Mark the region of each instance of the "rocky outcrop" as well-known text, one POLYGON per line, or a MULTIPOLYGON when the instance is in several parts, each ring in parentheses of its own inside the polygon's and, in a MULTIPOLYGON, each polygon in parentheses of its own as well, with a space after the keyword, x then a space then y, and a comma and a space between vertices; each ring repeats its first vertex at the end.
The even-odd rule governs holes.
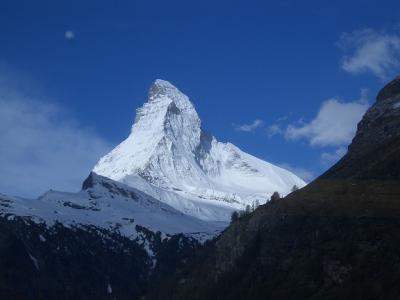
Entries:
POLYGON ((389 83, 378 93, 377 97, 377 101, 379 102, 384 101, 388 99, 395 99, 400 100, 400 76, 399 76, 389 83))
POLYGON ((400 180, 400 82, 400 78, 398 77, 383 88, 378 94, 376 103, 368 110, 361 121, 358 125, 357 133, 348 149, 348 153, 333 167, 320 178, 352 178, 365 179, 396 180, 400 180))

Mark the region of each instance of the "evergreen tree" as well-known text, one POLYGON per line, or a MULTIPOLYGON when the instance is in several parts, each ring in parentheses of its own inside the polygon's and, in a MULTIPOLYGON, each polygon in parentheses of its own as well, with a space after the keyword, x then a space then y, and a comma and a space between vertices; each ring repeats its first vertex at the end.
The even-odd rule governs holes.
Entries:
POLYGON ((259 200, 258 199, 252 202, 252 208, 251 206, 252 211, 255 211, 258 207, 260 204, 259 200))
POLYGON ((293 192, 297 191, 299 188, 297 185, 294 185, 291 190, 293 192))
POLYGON ((239 219, 239 213, 237 211, 233 211, 231 217, 231 223, 232 223, 239 219))
POLYGON ((270 199, 270 201, 275 201, 280 199, 281 198, 279 193, 276 191, 272 194, 272 195, 270 199))

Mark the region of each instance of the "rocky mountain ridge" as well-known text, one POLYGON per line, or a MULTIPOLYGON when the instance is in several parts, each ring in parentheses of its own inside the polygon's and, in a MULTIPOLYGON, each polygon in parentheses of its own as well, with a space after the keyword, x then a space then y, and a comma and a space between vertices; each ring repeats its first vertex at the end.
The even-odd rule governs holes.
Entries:
POLYGON ((384 87, 377 96, 377 101, 366 113, 361 121, 358 125, 357 133, 348 149, 348 153, 332 168, 325 173, 321 178, 348 178, 394 180, 400 180, 400 156, 398 155, 400 148, 399 136, 400 126, 400 78, 398 77, 384 87))

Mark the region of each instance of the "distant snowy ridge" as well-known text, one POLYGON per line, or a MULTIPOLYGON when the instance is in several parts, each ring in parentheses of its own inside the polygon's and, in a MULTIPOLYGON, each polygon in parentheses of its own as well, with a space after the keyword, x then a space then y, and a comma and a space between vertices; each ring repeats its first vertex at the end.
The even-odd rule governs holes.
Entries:
POLYGON ((96 173, 140 190, 186 214, 206 221, 228 221, 233 210, 240 210, 256 201, 264 204, 275 190, 286 195, 293 186, 303 187, 306 183, 291 172, 249 155, 230 143, 222 143, 202 130, 199 116, 189 98, 170 83, 163 80, 156 80, 150 88, 148 101, 137 112, 130 136, 97 163, 93 170, 96 173))
POLYGON ((188 216, 140 191, 109 179, 92 173, 84 183, 84 189, 77 193, 69 193, 53 191, 49 191, 39 198, 34 200, 7 196, 0 194, 0 215, 8 218, 21 217, 26 217, 38 223, 46 223, 49 227, 60 221, 64 226, 93 226, 117 232, 131 239, 135 239, 138 235, 136 224, 154 232, 160 231, 164 237, 180 233, 184 234, 202 241, 215 236, 226 224, 207 222, 188 216))

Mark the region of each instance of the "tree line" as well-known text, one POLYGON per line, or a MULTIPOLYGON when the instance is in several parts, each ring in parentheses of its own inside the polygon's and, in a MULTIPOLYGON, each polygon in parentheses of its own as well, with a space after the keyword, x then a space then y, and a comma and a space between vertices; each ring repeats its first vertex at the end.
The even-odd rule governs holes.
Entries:
MULTIPOLYGON (((252 202, 252 205, 246 205, 245 210, 239 211, 233 211, 231 217, 231 222, 233 222, 255 211, 260 204, 259 200, 258 199, 252 202)), ((271 196, 269 200, 270 201, 274 202, 280 199, 281 199, 281 194, 280 196, 279 192, 275 191, 271 196)), ((300 188, 296 185, 294 185, 291 190, 291 192, 294 192, 298 190, 300 188)))

